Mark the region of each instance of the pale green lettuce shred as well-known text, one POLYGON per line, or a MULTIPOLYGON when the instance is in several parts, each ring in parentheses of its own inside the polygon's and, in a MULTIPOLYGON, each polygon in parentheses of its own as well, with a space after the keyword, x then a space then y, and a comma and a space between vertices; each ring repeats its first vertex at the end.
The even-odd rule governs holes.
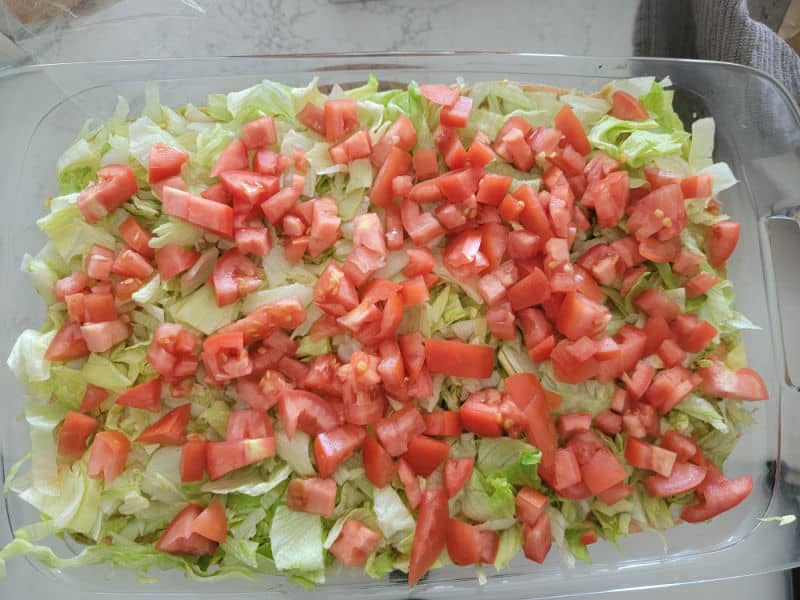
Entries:
POLYGON ((519 551, 522 545, 522 539, 520 527, 516 525, 500 532, 498 548, 494 563, 494 567, 498 572, 506 568, 511 560, 519 551))
POLYGON ((41 231, 47 235, 62 258, 67 261, 87 254, 94 243, 109 248, 114 248, 115 244, 114 236, 108 232, 99 224, 91 225, 86 222, 74 201, 70 201, 68 205, 53 211, 48 215, 37 220, 37 224, 41 231))
POLYGON ((290 439, 283 430, 276 431, 276 447, 277 455, 287 463, 295 473, 301 476, 310 476, 314 474, 315 470, 310 458, 310 448, 311 440, 309 435, 301 431, 296 431, 290 439))
POLYGON ((713 118, 707 117, 693 121, 692 128, 692 138, 689 151, 688 160, 690 166, 694 171, 698 171, 712 165, 713 161, 712 157, 714 148, 715 123, 713 118))
POLYGON ((559 381, 553 374, 552 363, 547 361, 537 364, 537 371, 545 388, 562 396, 562 404, 556 412, 559 414, 575 412, 588 412, 595 415, 609 408, 614 392, 614 383, 601 383, 595 379, 591 379, 579 384, 568 384, 559 381))
POLYGON ((692 417, 708 424, 723 433, 727 433, 730 429, 723 416, 711 402, 702 397, 695 394, 690 394, 674 408, 692 417))
POLYGON ((415 525, 414 519, 397 492, 390 485, 383 488, 376 488, 373 497, 373 509, 376 516, 378 527, 387 540, 399 540, 413 532, 415 525))
POLYGON ((146 169, 149 165, 149 153, 152 146, 159 144, 163 144, 167 146, 181 150, 183 149, 174 136, 154 122, 152 118, 144 115, 129 125, 129 153, 146 169))
POLYGON ((182 220, 169 218, 169 219, 155 227, 153 231, 153 237, 148 244, 152 248, 158 249, 170 244, 189 247, 195 246, 203 236, 202 230, 182 220))
POLYGON ((88 358, 82 369, 83 376, 88 383, 116 392, 121 392, 130 387, 134 383, 122 369, 106 357, 100 354, 92 353, 88 358))
POLYGON ((324 568, 323 536, 321 520, 319 516, 301 512, 294 512, 285 506, 279 506, 276 511, 272 522, 269 535, 276 567, 282 571, 296 570, 311 571, 324 568))
POLYGON ((227 109, 233 118, 241 122, 246 122, 265 115, 274 115, 294 124, 295 118, 295 110, 292 99, 291 88, 285 85, 267 80, 264 80, 259 84, 240 91, 227 94, 227 109))
POLYGON ((56 334, 55 330, 42 333, 28 328, 22 332, 15 342, 7 360, 8 366, 20 382, 32 382, 47 381, 50 376, 51 368, 51 362, 44 359, 44 355, 56 334))
POLYGON ((291 473, 291 469, 288 464, 277 467, 271 474, 265 476, 258 467, 250 467, 232 472, 219 479, 202 484, 202 491, 218 494, 240 493, 250 496, 262 496, 289 479, 291 473))
POLYGON ((235 320, 240 311, 240 302, 238 302, 221 307, 217 305, 214 289, 211 285, 207 284, 188 296, 183 298, 169 307, 169 312, 176 321, 190 326, 208 335, 229 324, 235 320))
POLYGON ((243 301, 242 310, 245 314, 249 314, 261 306, 271 304, 280 300, 297 299, 304 306, 310 305, 312 300, 313 290, 312 286, 296 283, 264 289, 248 294, 243 301))

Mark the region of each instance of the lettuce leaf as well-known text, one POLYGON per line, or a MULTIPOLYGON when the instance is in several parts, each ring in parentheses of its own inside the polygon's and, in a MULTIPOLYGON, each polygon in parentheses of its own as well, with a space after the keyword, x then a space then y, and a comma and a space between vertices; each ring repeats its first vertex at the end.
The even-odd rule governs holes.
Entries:
POLYGON ((320 516, 301 512, 294 512, 285 506, 279 506, 275 512, 270 529, 270 539, 273 556, 277 569, 284 571, 298 570, 303 571, 311 571, 324 569, 322 529, 320 516))

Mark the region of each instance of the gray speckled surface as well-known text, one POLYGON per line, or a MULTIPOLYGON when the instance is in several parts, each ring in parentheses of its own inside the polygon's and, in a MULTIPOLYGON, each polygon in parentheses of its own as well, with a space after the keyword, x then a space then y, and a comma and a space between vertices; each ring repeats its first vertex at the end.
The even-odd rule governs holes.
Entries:
MULTIPOLYGON (((260 53, 336 52, 371 50, 419 51, 424 50, 493 50, 607 56, 630 55, 636 0, 618 0, 590 3, 579 0, 494 0, 398 0, 332 3, 325 0, 282 1, 278 0, 175 0, 122 1, 79 21, 64 18, 21 44, 42 62, 131 58, 214 56, 260 53)), ((591 596, 600 599, 672 599, 678 594, 687 599, 712 597, 776 599, 786 597, 786 579, 781 573, 726 582, 644 591, 635 591, 591 596)), ((10 564, 10 577, 0 580, 0 598, 42 598, 51 590, 39 588, 53 582, 26 581, 15 577, 10 564)), ((58 591, 61 600, 82 598, 74 589, 58 591)), ((158 600, 157 587, 150 587, 148 598, 158 600)), ((210 600, 227 596, 205 595, 210 600)))

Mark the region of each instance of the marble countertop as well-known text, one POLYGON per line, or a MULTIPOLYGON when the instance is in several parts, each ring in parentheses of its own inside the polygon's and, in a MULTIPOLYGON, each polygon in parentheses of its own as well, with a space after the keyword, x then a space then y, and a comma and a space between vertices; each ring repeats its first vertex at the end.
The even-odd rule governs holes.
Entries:
MULTIPOLYGON (((381 51, 472 50, 529 52, 605 56, 631 55, 637 0, 606 0, 602 3, 577 0, 370 0, 355 2, 330 2, 326 0, 125 0, 107 5, 88 17, 77 19, 62 17, 50 26, 37 29, 37 35, 20 40, 20 46, 39 62, 52 62, 138 58, 212 56, 277 53, 381 51)), ((750 598, 780 598, 786 596, 786 578, 782 573, 726 582, 682 587, 680 593, 688 600, 707 597, 750 598)), ((45 597, 35 589, 37 583, 12 577, 0 580, 0 598, 45 597)), ((676 590, 667 588, 659 590, 627 592, 592 596, 601 600, 644 598, 651 600, 673 598, 676 590)), ((72 589, 58 595, 63 600, 81 597, 72 589)), ((147 589, 150 599, 158 600, 157 587, 147 589)), ((216 593, 203 598, 215 600, 216 593)), ((0 63, 4 54, 0 44, 0 63)))
POLYGON ((632 54, 632 33, 637 1, 628 0, 607 0, 602 3, 587 3, 580 0, 498 0, 490 3, 483 0, 369 0, 357 2, 330 2, 326 0, 233 0, 221 1, 197 0, 123 0, 81 19, 60 18, 51 27, 20 44, 42 63, 94 59, 207 56, 262 53, 337 52, 357 51, 486 50, 552 53, 604 56, 623 56, 632 54), (494 24, 487 28, 489 17, 494 24))

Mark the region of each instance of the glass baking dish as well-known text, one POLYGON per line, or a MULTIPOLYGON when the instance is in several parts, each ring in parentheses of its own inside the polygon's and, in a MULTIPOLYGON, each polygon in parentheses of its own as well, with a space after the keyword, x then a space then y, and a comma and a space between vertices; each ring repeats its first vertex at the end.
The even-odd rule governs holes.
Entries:
MULTIPOLYGON (((741 242, 729 266, 736 285, 739 309, 764 328, 745 335, 751 365, 764 376, 772 399, 755 407, 758 423, 746 431, 726 465, 731 477, 753 474, 755 490, 744 504, 707 524, 675 527, 662 538, 649 532, 630 536, 616 547, 604 542, 591 547, 592 563, 568 567, 556 551, 540 566, 518 557, 506 571, 489 574, 489 584, 480 587, 471 569, 438 569, 409 593, 403 578, 376 581, 343 573, 316 591, 302 590, 282 578, 266 577, 260 582, 228 581, 219 584, 195 583, 176 573, 159 573, 159 584, 140 584, 135 574, 103 567, 53 572, 31 561, 9 561, 7 581, 0 581, 0 592, 13 578, 30 598, 56 586, 61 593, 187 594, 236 594, 246 599, 290 593, 292 597, 350 598, 358 593, 383 598, 497 595, 504 598, 565 596, 589 592, 670 585, 780 570, 800 563, 800 551, 795 524, 782 527, 758 518, 796 512, 793 488, 784 482, 785 460, 800 454, 800 442, 793 434, 794 423, 800 423, 800 403, 787 366, 783 340, 799 330, 796 324, 781 322, 774 265, 770 235, 779 220, 794 226, 799 182, 800 114, 782 86, 759 71, 731 64, 663 59, 606 59, 518 54, 451 53, 447 54, 373 54, 309 56, 256 56, 204 59, 148 60, 26 66, 0 72, 0 102, 4 114, 2 156, 5 173, 0 186, 8 214, 0 221, 1 269, 6 293, 1 294, 0 351, 6 356, 21 329, 40 326, 44 307, 20 266, 24 252, 36 251, 45 241, 33 222, 43 213, 43 201, 56 191, 54 164, 88 117, 105 118, 113 111, 118 94, 128 98, 133 114, 143 109, 145 81, 158 81, 163 104, 203 103, 207 93, 241 89, 266 78, 302 86, 317 75, 321 84, 362 82, 373 72, 385 86, 397 82, 475 81, 505 79, 595 91, 611 80, 640 75, 670 76, 676 91, 675 106, 685 123, 708 114, 716 118, 716 159, 728 162, 741 183, 721 195, 727 212, 742 223, 741 242)), ((0 369, 0 385, 5 392, 0 429, 3 473, 29 450, 27 427, 20 417, 24 392, 6 368, 0 369)), ((12 496, 3 499, 7 518, 0 526, 0 545, 8 541, 12 530, 37 518, 32 508, 12 496)), ((68 545, 56 540, 52 546, 59 553, 70 553, 68 545)), ((783 243, 781 254, 798 255, 793 245, 783 243)))

